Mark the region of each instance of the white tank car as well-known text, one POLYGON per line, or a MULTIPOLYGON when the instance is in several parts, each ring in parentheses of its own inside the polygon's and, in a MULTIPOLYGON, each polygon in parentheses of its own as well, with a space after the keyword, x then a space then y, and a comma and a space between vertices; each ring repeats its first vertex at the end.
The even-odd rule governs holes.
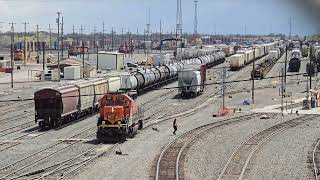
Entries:
POLYGON ((199 95, 203 90, 201 72, 192 68, 190 69, 186 69, 178 74, 178 80, 179 94, 180 92, 182 97, 187 97, 199 95))

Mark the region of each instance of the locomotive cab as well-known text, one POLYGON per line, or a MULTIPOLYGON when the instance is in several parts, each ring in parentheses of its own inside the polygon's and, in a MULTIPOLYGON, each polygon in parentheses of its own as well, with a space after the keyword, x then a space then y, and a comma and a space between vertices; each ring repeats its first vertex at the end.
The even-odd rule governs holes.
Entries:
POLYGON ((131 97, 125 94, 106 94, 100 101, 100 116, 98 120, 97 127, 98 127, 97 136, 98 141, 102 142, 106 142, 125 141, 126 138, 135 134, 138 129, 142 129, 143 125, 142 114, 138 107, 131 97))

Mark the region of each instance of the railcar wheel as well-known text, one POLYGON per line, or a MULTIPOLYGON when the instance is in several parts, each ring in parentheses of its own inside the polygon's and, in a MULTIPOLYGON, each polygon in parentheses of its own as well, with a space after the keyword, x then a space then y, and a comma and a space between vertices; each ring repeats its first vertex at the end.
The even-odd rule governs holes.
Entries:
POLYGON ((143 120, 139 120, 139 129, 138 127, 139 130, 143 129, 143 120))
POLYGON ((56 120, 53 120, 52 127, 53 125, 53 128, 57 127, 58 123, 56 120))
POLYGON ((127 136, 124 134, 119 136, 119 141, 120 143, 124 143, 126 140, 127 136))
POLYGON ((44 121, 40 121, 39 124, 40 129, 44 129, 45 127, 45 122, 44 121))

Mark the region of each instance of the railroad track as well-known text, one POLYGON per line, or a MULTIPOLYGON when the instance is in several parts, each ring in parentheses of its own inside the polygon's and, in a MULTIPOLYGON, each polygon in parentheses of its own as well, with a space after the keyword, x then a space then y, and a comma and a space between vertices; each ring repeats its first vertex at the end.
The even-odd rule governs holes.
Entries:
POLYGON ((1 137, 17 132, 23 130, 27 128, 29 128, 33 126, 35 126, 34 120, 32 120, 21 124, 9 127, 10 128, 2 129, 0 131, 0 137, 1 137))
MULTIPOLYGON (((19 175, 18 173, 37 164, 38 163, 40 163, 45 160, 71 147, 80 143, 82 142, 80 141, 73 141, 66 143, 63 141, 59 141, 55 143, 36 152, 16 161, 2 167, 0 167, 0 175, 2 176, 0 179, 7 179, 14 178, 19 175)), ((94 127, 90 127, 68 138, 69 139, 80 138, 85 139, 93 136, 96 132, 92 133, 92 130, 96 128, 95 125, 94 127)))
POLYGON ((305 115, 276 125, 262 131, 254 135, 239 146, 232 154, 226 163, 219 176, 217 180, 228 179, 236 179, 240 180, 243 179, 247 179, 246 174, 250 168, 249 164, 255 152, 266 142, 275 135, 288 129, 299 125, 309 120, 313 120, 316 116, 312 115, 305 115))
POLYGON ((1 111, 0 116, 1 117, 7 115, 7 114, 23 110, 28 109, 34 108, 33 107, 33 102, 29 102, 25 103, 24 101, 21 105, 21 102, 15 102, 15 105, 13 106, 8 105, 6 108, 0 108, 1 111))
POLYGON ((185 133, 179 136, 164 147, 158 158, 156 166, 155 177, 156 180, 176 179, 176 180, 183 179, 184 173, 182 168, 180 168, 184 158, 186 150, 190 147, 193 141, 202 136, 202 135, 215 128, 231 124, 249 120, 255 117, 261 116, 261 114, 249 114, 220 121, 201 126, 185 133))
POLYGON ((95 146, 76 156, 68 159, 49 166, 18 176, 11 178, 11 180, 23 178, 34 179, 65 179, 73 175, 87 165, 100 157, 101 157, 110 152, 118 146, 118 144, 108 145, 109 147, 104 147, 107 145, 102 145, 100 144, 97 146, 95 146), (101 149, 99 148, 104 148, 105 150, 98 152, 97 149, 101 149))
POLYGON ((13 121, 20 120, 21 120, 21 118, 35 117, 34 116, 34 112, 32 111, 33 112, 29 111, 31 112, 26 112, 22 114, 17 114, 12 116, 6 117, 1 117, 0 120, 0 125, 3 125, 13 121))
POLYGON ((313 176, 315 180, 319 180, 319 176, 320 174, 319 170, 320 164, 320 140, 319 138, 313 148, 312 155, 312 164, 313 176))
MULTIPOLYGON (((140 104, 140 106, 145 106, 148 104, 152 103, 160 98, 165 96, 165 97, 174 92, 174 90, 170 90, 169 92, 162 93, 151 98, 149 98, 149 100, 145 102, 140 104)), ((149 107, 151 106, 146 106, 148 107, 149 107)))

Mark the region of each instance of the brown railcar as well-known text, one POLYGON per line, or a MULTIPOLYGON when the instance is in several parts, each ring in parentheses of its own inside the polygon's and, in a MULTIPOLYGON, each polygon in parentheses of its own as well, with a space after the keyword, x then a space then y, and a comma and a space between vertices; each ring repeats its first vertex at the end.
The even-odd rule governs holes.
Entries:
POLYGON ((65 121, 67 121, 77 117, 79 109, 79 92, 78 88, 72 85, 73 86, 67 86, 55 88, 49 88, 40 90, 36 92, 34 96, 35 102, 35 119, 36 123, 39 123, 40 128, 50 127, 54 127, 58 126, 65 121))

